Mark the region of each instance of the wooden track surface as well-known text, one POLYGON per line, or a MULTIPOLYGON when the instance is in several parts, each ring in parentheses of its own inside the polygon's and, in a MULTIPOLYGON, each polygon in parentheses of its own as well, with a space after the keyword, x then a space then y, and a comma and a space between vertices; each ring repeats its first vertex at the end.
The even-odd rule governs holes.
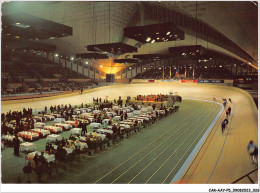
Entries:
MULTIPOLYGON (((186 171, 186 175, 181 178, 183 183, 198 183, 202 184, 209 183, 230 183, 251 171, 255 168, 252 165, 246 149, 249 139, 258 142, 258 112, 255 104, 251 96, 243 90, 232 87, 196 84, 174 83, 163 83, 159 84, 155 83, 153 84, 135 84, 108 86, 89 90, 80 95, 72 96, 61 96, 49 99, 25 100, 16 101, 12 104, 11 102, 7 103, 2 102, 1 111, 6 112, 10 110, 21 110, 24 108, 43 109, 46 104, 46 106, 62 104, 76 104, 92 102, 93 97, 98 97, 112 99, 119 96, 124 98, 127 96, 135 96, 138 94, 168 94, 170 91, 183 97, 211 100, 215 97, 217 101, 222 103, 222 97, 227 98, 231 98, 233 103, 231 105, 234 114, 230 118, 231 124, 230 124, 229 133, 227 129, 224 134, 221 133, 220 120, 217 122, 204 145, 194 161, 186 171)), ((224 119, 222 115, 220 119, 224 119)), ((256 180, 258 181, 257 175, 256 180)))

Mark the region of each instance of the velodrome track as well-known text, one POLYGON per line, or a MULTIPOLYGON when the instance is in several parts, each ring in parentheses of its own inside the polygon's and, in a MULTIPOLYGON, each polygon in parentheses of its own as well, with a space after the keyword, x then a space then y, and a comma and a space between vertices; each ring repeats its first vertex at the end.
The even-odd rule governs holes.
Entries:
MULTIPOLYGON (((231 87, 178 83, 154 83, 152 84, 136 84, 109 86, 86 91, 81 95, 62 97, 52 97, 48 100, 44 99, 38 99, 9 102, 2 102, 2 112, 6 112, 10 110, 20 110, 30 107, 34 109, 42 109, 46 106, 61 104, 76 104, 92 102, 93 97, 99 97, 103 98, 107 96, 109 100, 119 96, 125 97, 128 96, 134 96, 138 94, 157 94, 161 93, 166 94, 171 91, 183 97, 196 99, 211 100, 215 97, 218 102, 222 102, 222 97, 231 98, 233 103, 231 105, 233 111, 231 116, 228 130, 223 136, 220 131, 220 122, 224 117, 223 113, 212 129, 206 140, 198 153, 192 161, 190 165, 188 164, 180 174, 179 177, 174 179, 173 183, 198 183, 202 184, 209 183, 230 183, 253 170, 254 168, 245 148, 250 140, 258 141, 258 114, 257 109, 251 96, 246 92, 236 88, 231 87)), ((166 181, 161 181, 169 184, 173 176, 169 176, 166 181)), ((253 177, 255 181, 259 181, 256 173, 253 177)), ((242 183, 249 183, 247 180, 242 183)), ((170 171, 175 168, 169 168, 170 171)), ((132 182, 134 183, 135 178, 132 182)))

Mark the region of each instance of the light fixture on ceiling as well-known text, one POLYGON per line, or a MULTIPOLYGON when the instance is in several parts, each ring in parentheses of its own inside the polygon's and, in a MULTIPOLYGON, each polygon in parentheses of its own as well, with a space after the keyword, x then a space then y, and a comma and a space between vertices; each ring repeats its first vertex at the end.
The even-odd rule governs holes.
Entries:
POLYGON ((104 65, 100 65, 100 68, 104 67, 102 66, 104 65))
POLYGON ((157 41, 158 40, 161 38, 157 37, 157 41))
POLYGON ((156 32, 156 34, 159 34, 159 32, 156 32))
POLYGON ((221 67, 222 67, 222 65, 218 66, 221 67))
POLYGON ((150 37, 147 37, 146 42, 148 42, 152 39, 150 37))
POLYGON ((74 57, 71 57, 72 62, 74 59, 74 57))
POLYGON ((85 64, 88 64, 88 61, 86 61, 85 64))
POLYGON ((152 43, 156 42, 155 41, 154 38, 151 42, 152 43))
POLYGON ((172 32, 169 31, 165 34, 168 35, 172 32))
POLYGON ((56 57, 60 56, 56 53, 55 56, 56 57))

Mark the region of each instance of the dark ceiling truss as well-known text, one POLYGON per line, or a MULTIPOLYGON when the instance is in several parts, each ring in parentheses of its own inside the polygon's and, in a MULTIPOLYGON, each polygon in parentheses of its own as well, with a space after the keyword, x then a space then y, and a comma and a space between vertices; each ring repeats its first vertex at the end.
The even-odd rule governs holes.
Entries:
POLYGON ((2 16, 2 39, 3 41, 7 41, 15 39, 41 40, 48 39, 52 39, 56 38, 69 36, 72 35, 72 27, 71 27, 58 23, 48 20, 31 15, 24 13, 20 12, 10 15, 6 15, 2 16))
POLYGON ((102 53, 106 52, 109 53, 117 55, 121 55, 126 53, 130 53, 137 52, 138 50, 136 47, 132 46, 119 42, 120 43, 114 43, 100 44, 90 45, 86 46, 88 51, 92 51, 102 53))
POLYGON ((196 21, 196 18, 187 15, 178 11, 165 8, 160 6, 154 5, 148 2, 142 2, 144 5, 145 19, 148 20, 155 20, 161 22, 172 22, 183 29, 185 33, 195 36, 197 30, 197 37, 217 45, 235 54, 249 62, 254 63, 257 67, 257 62, 246 52, 236 44, 224 35, 220 33, 220 32, 201 21, 199 20, 196 21))
POLYGON ((148 25, 138 26, 128 27, 124 28, 124 36, 135 40, 143 43, 147 43, 164 42, 171 41, 184 40, 184 32, 174 24, 170 22, 166 22, 168 23, 161 23, 148 25))
POLYGON ((108 59, 108 56, 104 54, 94 53, 78 53, 80 54, 76 54, 76 58, 81 59, 108 59))

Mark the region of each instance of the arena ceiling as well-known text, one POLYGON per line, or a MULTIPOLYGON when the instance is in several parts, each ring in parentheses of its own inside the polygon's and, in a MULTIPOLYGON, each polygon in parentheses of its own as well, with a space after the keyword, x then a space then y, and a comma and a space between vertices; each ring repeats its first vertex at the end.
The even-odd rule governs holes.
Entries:
MULTIPOLYGON (((34 2, 7 2, 2 4, 2 14, 5 15, 14 13, 20 11, 39 17, 65 25, 69 26, 73 28, 73 36, 69 36, 65 37, 40 41, 43 43, 52 44, 57 46, 57 51, 66 55, 75 55, 79 53, 84 53, 88 52, 86 46, 93 44, 100 44, 120 42, 126 43, 135 47, 137 41, 129 39, 123 37, 123 28, 141 24, 138 20, 143 16, 139 14, 141 2, 105 2, 69 1, 65 2, 61 1, 45 2, 36 1, 34 2)), ((236 2, 232 1, 228 2, 213 1, 211 2, 197 2, 197 18, 216 29, 235 43, 252 57, 257 65, 258 55, 258 6, 257 2, 236 2)), ((195 45, 195 37, 191 35, 185 35, 185 40, 141 45, 138 49, 138 54, 162 54, 167 53, 169 47, 191 45, 195 45)), ((196 18, 196 2, 166 1, 155 2, 148 2, 152 5, 157 5, 161 7, 165 7, 172 10, 176 10, 196 18)), ((204 40, 198 39, 197 43, 207 48, 214 49, 238 58, 240 57, 222 48, 204 40)), ((154 22, 143 19, 145 24, 150 24, 154 22)), ((118 58, 129 58, 128 53, 118 58)))

